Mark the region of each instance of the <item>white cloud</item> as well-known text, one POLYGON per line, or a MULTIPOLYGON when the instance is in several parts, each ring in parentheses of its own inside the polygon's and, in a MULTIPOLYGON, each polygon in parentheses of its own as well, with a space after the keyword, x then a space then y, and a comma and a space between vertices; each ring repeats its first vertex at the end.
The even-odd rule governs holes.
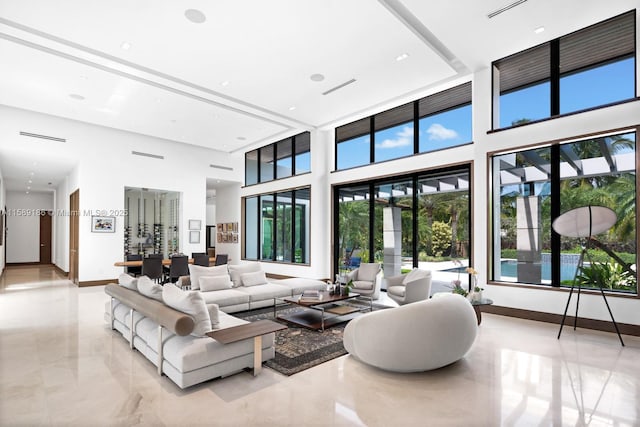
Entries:
POLYGON ((437 123, 433 123, 427 130, 430 140, 443 140, 454 139, 458 137, 458 135, 456 131, 452 129, 448 129, 437 123))
POLYGON ((412 127, 404 127, 402 130, 396 133, 396 139, 386 139, 381 142, 376 144, 377 147, 383 149, 395 148, 404 146, 413 145, 413 138, 414 132, 412 127))

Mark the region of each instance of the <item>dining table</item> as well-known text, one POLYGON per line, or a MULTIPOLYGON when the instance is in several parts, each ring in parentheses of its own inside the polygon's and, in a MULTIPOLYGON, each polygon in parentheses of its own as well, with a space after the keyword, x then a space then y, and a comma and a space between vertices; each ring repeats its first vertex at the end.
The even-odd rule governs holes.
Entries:
MULTIPOLYGON (((118 261, 114 263, 114 266, 119 267, 142 267, 143 261, 141 260, 134 260, 130 261, 118 261)), ((162 265, 167 266, 171 266, 171 259, 167 258, 162 260, 162 265)), ((209 257, 210 265, 214 265, 215 263, 216 257, 209 257)), ((193 265, 194 261, 193 258, 189 258, 188 263, 193 265)))

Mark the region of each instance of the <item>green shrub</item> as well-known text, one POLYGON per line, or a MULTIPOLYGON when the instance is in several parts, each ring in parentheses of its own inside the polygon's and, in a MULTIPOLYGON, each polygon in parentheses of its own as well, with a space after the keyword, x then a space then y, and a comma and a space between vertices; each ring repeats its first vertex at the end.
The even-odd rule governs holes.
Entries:
POLYGON ((451 246, 452 231, 450 226, 444 222, 438 221, 434 221, 432 225, 432 248, 434 255, 438 257, 442 256, 445 252, 450 250, 451 246))
POLYGON ((631 291, 635 291, 636 287, 636 278, 627 271, 623 269, 621 265, 616 262, 607 262, 603 263, 595 262, 593 264, 583 267, 576 278, 576 281, 583 287, 591 287, 631 291))

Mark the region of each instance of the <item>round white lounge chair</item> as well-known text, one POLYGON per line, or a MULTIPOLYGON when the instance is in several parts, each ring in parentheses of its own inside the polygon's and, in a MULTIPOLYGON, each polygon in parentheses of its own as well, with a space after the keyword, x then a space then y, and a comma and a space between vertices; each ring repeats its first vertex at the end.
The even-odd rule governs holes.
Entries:
POLYGON ((355 358, 365 363, 381 369, 398 372, 416 372, 436 369, 450 364, 462 358, 472 346, 477 333, 477 320, 472 306, 464 297, 454 294, 448 294, 435 298, 408 304, 395 308, 368 313, 352 320, 345 328, 343 341, 345 349, 355 358))

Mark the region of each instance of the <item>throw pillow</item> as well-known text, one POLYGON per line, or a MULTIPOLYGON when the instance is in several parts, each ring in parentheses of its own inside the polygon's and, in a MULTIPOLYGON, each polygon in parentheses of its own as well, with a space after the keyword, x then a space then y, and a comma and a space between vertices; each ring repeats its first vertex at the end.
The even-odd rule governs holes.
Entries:
POLYGON ((165 304, 194 318, 195 325, 191 335, 201 337, 211 330, 211 321, 208 309, 204 299, 200 292, 188 291, 184 291, 172 284, 166 284, 163 288, 163 299, 165 304))
POLYGON ((119 285, 132 290, 136 291, 138 290, 137 285, 137 281, 139 280, 125 273, 122 273, 118 278, 118 283, 119 285))
POLYGON ((211 291, 215 291, 227 289, 230 289, 234 286, 228 274, 226 275, 214 276, 210 276, 200 277, 200 281, 199 285, 201 291, 206 292, 211 291))
POLYGON ((162 302, 163 300, 162 296, 163 290, 162 286, 154 282, 146 276, 141 276, 138 280, 137 284, 139 292, 143 295, 148 297, 162 302))
POLYGON ((228 265, 229 274, 233 283, 234 287, 242 286, 242 274, 260 271, 262 270, 261 264, 258 262, 250 262, 252 263, 240 264, 234 264, 228 265))
POLYGON ((219 308, 218 304, 209 304, 211 305, 207 305, 207 308, 209 313, 211 324, 211 329, 215 329, 219 328, 219 308))
POLYGON ((200 277, 204 277, 219 276, 224 274, 228 274, 227 267, 226 265, 217 266, 209 267, 201 266, 190 264, 189 267, 191 287, 194 291, 195 290, 199 289, 200 283, 200 277))
POLYGON ((262 271, 257 271, 255 272, 245 273, 241 275, 242 285, 246 287, 255 286, 264 284, 268 284, 265 273, 262 271))

